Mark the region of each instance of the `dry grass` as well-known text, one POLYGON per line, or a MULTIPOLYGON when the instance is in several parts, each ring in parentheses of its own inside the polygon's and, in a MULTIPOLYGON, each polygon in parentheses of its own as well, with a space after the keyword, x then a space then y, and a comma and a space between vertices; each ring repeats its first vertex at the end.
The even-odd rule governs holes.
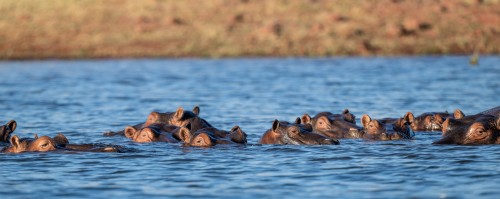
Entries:
POLYGON ((125 0, 83 0, 79 1, 63 0, 1 0, 0 5, 0 59, 88 58, 129 57, 184 57, 188 56, 215 57, 240 56, 325 56, 348 55, 467 54, 477 50, 483 53, 496 54, 500 53, 500 0, 482 0, 484 1, 460 0, 423 1, 413 0, 379 0, 363 1, 341 0, 334 1, 326 0, 212 0, 143 0, 139 1, 125 0))

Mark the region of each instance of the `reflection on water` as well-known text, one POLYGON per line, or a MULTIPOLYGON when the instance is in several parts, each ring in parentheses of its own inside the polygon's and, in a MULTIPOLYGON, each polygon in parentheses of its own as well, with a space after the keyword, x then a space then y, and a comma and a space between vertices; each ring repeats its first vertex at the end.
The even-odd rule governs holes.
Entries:
POLYGON ((262 146, 256 144, 264 131, 270 127, 274 119, 291 121, 305 113, 313 115, 322 111, 339 112, 348 107, 359 119, 364 112, 375 118, 402 116, 407 110, 416 113, 461 109, 467 114, 475 113, 498 105, 500 70, 500 57, 482 57, 480 67, 468 67, 468 57, 406 57, 402 58, 249 59, 202 60, 196 59, 164 60, 35 61, 21 62, 0 62, 0 71, 3 75, 0 83, 0 121, 17 120, 18 128, 15 133, 23 137, 30 137, 35 133, 52 136, 62 132, 74 143, 91 142, 120 144, 135 148, 138 152, 117 154, 81 153, 45 153, 1 154, 0 193, 2 197, 33 197, 42 193, 44 197, 118 197, 135 198, 172 196, 190 198, 196 197, 297 198, 323 197, 380 198, 394 197, 473 198, 477 197, 496 198, 500 193, 499 146, 435 146, 430 144, 440 137, 440 133, 417 133, 415 140, 379 142, 356 140, 341 140, 341 146, 262 146), (150 111, 172 111, 181 106, 189 110, 196 105, 201 106, 201 115, 216 127, 227 130, 238 124, 248 135, 249 145, 245 147, 219 146, 210 149, 188 148, 175 144, 156 143, 140 144, 118 137, 102 137, 102 132, 119 129, 145 120, 150 111))

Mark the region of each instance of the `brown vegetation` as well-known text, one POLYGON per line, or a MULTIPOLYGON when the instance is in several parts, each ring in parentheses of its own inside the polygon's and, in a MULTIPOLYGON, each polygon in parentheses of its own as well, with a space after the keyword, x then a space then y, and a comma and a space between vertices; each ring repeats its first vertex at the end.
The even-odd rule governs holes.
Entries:
POLYGON ((73 1, 67 0, 1 0, 0 5, 0 59, 82 58, 163 57, 184 57, 189 56, 208 57, 257 56, 327 56, 350 55, 469 54, 476 50, 481 53, 498 54, 500 50, 500 0, 442 0, 438 1, 408 0, 383 0, 363 1, 341 0, 278 0, 274 1, 258 0, 143 0, 139 1, 111 0, 102 1, 96 0, 73 1))

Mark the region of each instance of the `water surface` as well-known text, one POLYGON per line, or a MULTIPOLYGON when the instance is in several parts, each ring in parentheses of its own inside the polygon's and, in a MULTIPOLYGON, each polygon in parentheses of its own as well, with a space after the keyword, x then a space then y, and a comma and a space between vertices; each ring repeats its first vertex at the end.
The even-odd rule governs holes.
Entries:
POLYGON ((401 117, 408 111, 416 113, 461 109, 468 115, 499 105, 500 83, 500 56, 481 57, 479 67, 468 66, 468 57, 443 57, 355 58, 304 59, 300 58, 268 59, 223 59, 219 60, 189 59, 170 60, 158 59, 131 60, 45 61, 0 62, 0 120, 3 124, 13 118, 19 123, 15 134, 30 138, 34 133, 53 136, 62 132, 74 143, 94 142, 124 145, 137 150, 132 153, 42 153, 0 154, 0 194, 2 198, 62 197, 67 198, 162 198, 166 197, 195 198, 223 197, 228 198, 403 198, 498 198, 500 194, 500 146, 437 146, 430 143, 440 138, 440 133, 418 133, 414 140, 377 142, 358 140, 342 140, 339 146, 262 146, 256 144, 264 131, 270 127, 274 119, 291 121, 305 113, 313 115, 324 110, 339 113, 346 107, 359 118, 366 113, 374 118, 401 117), (141 144, 134 143, 123 137, 102 137, 102 132, 121 129, 128 125, 144 121, 151 111, 173 111, 180 106, 189 109, 196 105, 201 107, 201 116, 216 127, 227 130, 238 124, 248 135, 249 145, 244 147, 222 146, 207 149, 183 147, 176 144, 157 143, 141 144))

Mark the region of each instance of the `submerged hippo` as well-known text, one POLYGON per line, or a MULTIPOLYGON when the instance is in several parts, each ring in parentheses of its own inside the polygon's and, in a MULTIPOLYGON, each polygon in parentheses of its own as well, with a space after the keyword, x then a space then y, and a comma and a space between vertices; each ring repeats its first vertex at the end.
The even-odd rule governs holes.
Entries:
MULTIPOLYGON (((459 109, 456 109, 453 114, 451 114, 447 112, 431 112, 423 113, 420 115, 416 117, 414 117, 414 121, 411 125, 412 130, 415 131, 441 131, 442 129, 442 125, 447 118, 461 118, 465 116, 463 112, 459 109)), ((413 118, 413 113, 412 116, 413 118)))
MULTIPOLYGON (((355 117, 348 109, 346 109, 340 114, 334 114, 330 112, 322 112, 317 115, 327 115, 337 120, 343 120, 350 123, 355 124, 356 124, 355 117)), ((313 118, 307 114, 304 114, 301 119, 303 123, 310 123, 310 121, 315 118, 313 118)))
POLYGON ((10 138, 10 136, 14 131, 16 129, 17 125, 16 121, 12 120, 1 126, 0 127, 0 142, 9 142, 10 138))
POLYGON ((448 118, 444 121, 442 126, 442 130, 441 130, 443 134, 456 128, 459 127, 466 125, 475 121, 476 119, 485 115, 490 115, 500 117, 500 106, 498 107, 492 108, 474 115, 469 115, 465 116, 463 113, 459 116, 456 115, 452 118, 448 118))
MULTIPOLYGON (((441 139, 433 143, 436 144, 447 144, 470 145, 497 144, 500 144, 500 116, 496 116, 487 114, 477 114, 472 117, 466 118, 466 121, 463 120, 456 123, 454 123, 455 127, 448 127, 448 130, 444 131, 441 139)), ((444 126, 450 125, 449 120, 446 121, 444 126)))
POLYGON ((500 106, 498 106, 493 108, 492 108, 485 111, 478 113, 481 114, 491 115, 495 116, 500 117, 500 106))
POLYGON ((189 133, 190 131, 188 128, 158 123, 153 124, 149 125, 140 129, 136 129, 136 128, 132 126, 125 127, 125 136, 131 139, 136 142, 161 142, 176 143, 181 141, 180 134, 185 133, 189 133))
POLYGON ((221 144, 238 144, 245 145, 247 142, 247 134, 238 126, 234 126, 230 131, 226 131, 217 129, 213 127, 211 127, 200 129, 194 132, 186 131, 179 131, 179 135, 185 146, 209 147, 221 144))
MULTIPOLYGON (((356 138, 361 131, 361 127, 356 126, 355 122, 351 122, 349 118, 347 121, 344 116, 340 116, 337 114, 333 114, 329 112, 322 112, 311 118, 307 113, 302 116, 302 124, 308 124, 312 126, 314 133, 320 134, 329 138, 337 139, 344 138, 356 138)), ((354 119, 354 116, 351 117, 354 119)))
POLYGON ((326 145, 339 144, 339 140, 329 138, 319 134, 313 133, 310 124, 301 124, 300 118, 297 118, 296 123, 282 122, 275 120, 272 125, 272 128, 266 131, 263 135, 259 142, 261 144, 283 144, 306 145, 326 145))
POLYGON ((409 112, 402 118, 397 119, 393 120, 386 120, 382 122, 374 119, 370 118, 370 116, 366 114, 362 116, 361 121, 363 127, 363 131, 359 134, 359 138, 378 140, 391 140, 410 139, 414 137, 414 134, 410 126, 413 121, 413 115, 409 112))
MULTIPOLYGON (((153 112, 149 114, 147 119, 144 123, 140 123, 133 126, 136 129, 141 129, 151 124, 158 123, 177 126, 182 127, 186 127, 189 123, 191 126, 191 131, 196 131, 196 130, 208 127, 213 127, 207 121, 199 117, 200 109, 198 106, 195 106, 192 111, 185 111, 181 106, 174 112, 164 112, 166 113, 153 112)), ((102 135, 106 136, 113 136, 120 135, 124 136, 125 130, 123 130, 116 132, 107 132, 102 135)))
POLYGON ((1 152, 8 153, 34 152, 42 152, 58 150, 78 151, 101 152, 122 152, 123 148, 119 146, 108 146, 96 144, 70 144, 67 138, 63 134, 59 134, 52 138, 47 136, 43 136, 39 137, 36 135, 32 138, 20 138, 16 135, 12 136, 10 140, 10 145, 2 149, 1 152))

